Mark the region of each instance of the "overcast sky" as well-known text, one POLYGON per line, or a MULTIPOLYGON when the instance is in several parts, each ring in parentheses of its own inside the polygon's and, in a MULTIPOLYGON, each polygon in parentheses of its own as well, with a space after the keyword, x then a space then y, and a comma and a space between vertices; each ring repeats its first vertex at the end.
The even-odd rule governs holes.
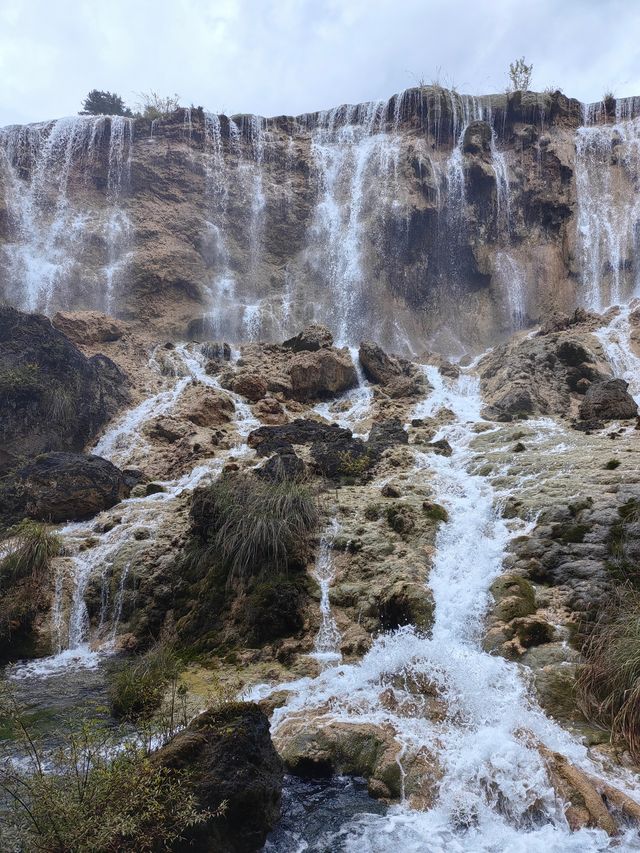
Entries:
POLYGON ((561 87, 566 94, 588 101, 599 100, 607 89, 620 96, 640 93, 640 0, 369 0, 0 0, 0 125, 42 120, 77 113, 87 92, 94 87, 118 92, 134 107, 139 93, 153 89, 160 95, 179 93, 183 104, 193 104, 221 112, 256 112, 264 115, 291 114, 366 100, 383 99, 422 80, 455 86, 461 92, 479 94, 505 90, 509 62, 523 54, 534 66, 532 88, 561 87))

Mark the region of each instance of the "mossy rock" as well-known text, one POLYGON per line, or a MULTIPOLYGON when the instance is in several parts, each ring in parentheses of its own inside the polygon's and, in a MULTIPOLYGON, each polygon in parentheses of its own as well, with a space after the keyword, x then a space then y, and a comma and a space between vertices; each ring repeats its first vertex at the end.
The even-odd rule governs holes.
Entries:
POLYGON ((304 579, 278 575, 255 585, 247 597, 245 611, 251 635, 260 643, 278 638, 297 634, 302 628, 304 624, 303 610, 306 590, 304 579))
POLYGON ((589 525, 581 523, 561 523, 553 525, 550 537, 565 544, 573 544, 582 543, 586 534, 589 532, 589 525))
POLYGON ((429 501, 424 501, 422 505, 423 511, 427 518, 435 522, 447 522, 449 518, 447 510, 439 504, 429 501))
POLYGON ((535 593, 532 584, 520 575, 503 575, 494 581, 490 588, 496 602, 494 612, 495 616, 502 621, 508 622, 515 618, 528 616, 536 611, 535 593))
POLYGON ((386 518, 389 525, 396 533, 405 534, 412 532, 416 525, 416 510, 411 506, 404 503, 397 502, 386 509, 386 518))

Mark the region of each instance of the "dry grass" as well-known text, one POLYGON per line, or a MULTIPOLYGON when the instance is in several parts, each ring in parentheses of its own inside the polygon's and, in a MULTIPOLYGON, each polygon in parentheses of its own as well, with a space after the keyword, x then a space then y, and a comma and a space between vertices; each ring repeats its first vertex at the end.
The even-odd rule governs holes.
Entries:
POLYGON ((634 759, 640 759, 640 593, 628 587, 618 591, 615 597, 593 626, 583 648, 585 662, 578 674, 578 693, 582 708, 587 717, 597 724, 611 728, 612 734, 625 740, 634 759))

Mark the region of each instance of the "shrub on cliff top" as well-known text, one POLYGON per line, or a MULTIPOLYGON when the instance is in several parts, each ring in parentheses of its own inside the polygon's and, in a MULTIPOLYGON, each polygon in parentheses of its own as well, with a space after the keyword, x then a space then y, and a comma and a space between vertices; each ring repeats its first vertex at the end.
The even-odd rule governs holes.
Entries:
POLYGON ((128 117, 132 117, 132 112, 125 104, 122 97, 115 93, 94 89, 89 92, 83 103, 83 108, 79 115, 118 115, 128 117))
POLYGON ((592 627, 582 650, 585 661, 578 674, 577 685, 582 708, 587 717, 600 724, 610 727, 614 735, 622 737, 627 743, 636 762, 640 757, 640 594, 628 587, 620 590, 592 627))
POLYGON ((205 545, 205 557, 222 564, 226 571, 228 582, 247 579, 262 573, 286 571, 289 563, 303 553, 309 536, 317 526, 318 514, 315 500, 309 487, 298 481, 285 480, 272 481, 256 477, 252 474, 233 473, 223 476, 211 485, 195 493, 191 513, 194 531, 205 545))

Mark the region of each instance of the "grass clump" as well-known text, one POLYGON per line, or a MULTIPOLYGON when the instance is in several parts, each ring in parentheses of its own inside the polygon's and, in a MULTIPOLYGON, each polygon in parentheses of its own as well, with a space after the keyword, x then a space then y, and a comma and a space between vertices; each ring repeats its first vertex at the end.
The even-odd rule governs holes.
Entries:
POLYGON ((585 662, 578 672, 577 687, 581 706, 586 716, 594 722, 611 729, 613 735, 621 737, 627 744, 634 760, 640 760, 640 593, 629 588, 620 590, 592 627, 582 650, 585 662))
POLYGON ((630 499, 618 509, 618 519, 611 527, 608 539, 608 552, 607 567, 611 573, 621 581, 631 583, 635 588, 640 588, 640 568, 638 558, 640 550, 638 539, 638 524, 640 520, 640 501, 630 499))
POLYGON ((21 366, 11 367, 0 369, 0 397, 29 396, 35 393, 41 393, 44 389, 43 381, 37 364, 30 363, 21 366))
POLYGON ((274 481, 258 478, 251 474, 229 473, 194 495, 191 513, 194 529, 205 543, 205 556, 221 563, 225 570, 228 582, 241 581, 266 573, 276 574, 286 572, 289 563, 305 552, 308 539, 318 525, 318 512, 315 499, 309 487, 299 481, 283 480, 274 481))
POLYGON ((155 645, 142 656, 127 663, 112 674, 109 689, 110 711, 115 718, 130 721, 148 719, 160 708, 167 693, 173 698, 180 699, 182 691, 178 681, 181 668, 179 659, 170 645, 161 642, 155 645))
POLYGON ((48 595, 51 587, 50 578, 51 560, 60 553, 61 545, 59 538, 44 525, 29 520, 25 520, 8 531, 8 536, 3 543, 5 554, 0 560, 0 638, 8 639, 14 634, 27 634, 37 613, 48 605, 48 595))
POLYGON ((621 464, 621 460, 616 458, 611 458, 606 464, 605 462, 604 468, 607 470, 614 470, 618 468, 621 464))

